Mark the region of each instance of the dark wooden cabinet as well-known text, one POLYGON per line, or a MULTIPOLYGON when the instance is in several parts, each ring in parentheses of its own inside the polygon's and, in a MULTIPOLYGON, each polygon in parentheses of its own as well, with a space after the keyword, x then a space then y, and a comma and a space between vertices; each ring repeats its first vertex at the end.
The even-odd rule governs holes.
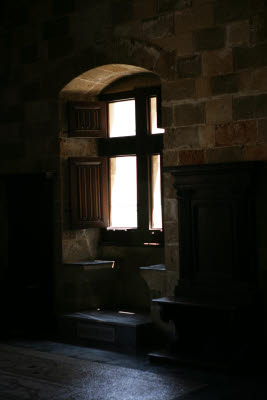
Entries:
POLYGON ((180 167, 171 171, 175 179, 175 187, 177 191, 178 205, 178 216, 180 271, 180 279, 177 285, 175 295, 183 293, 194 294, 211 294, 219 296, 224 295, 227 289, 228 296, 238 297, 236 296, 253 292, 256 288, 257 266, 257 260, 255 244, 255 197, 257 182, 257 174, 261 164, 255 163, 216 164, 193 167, 180 167))
POLYGON ((0 216, 1 226, 0 230, 1 246, 0 290, 1 328, 1 335, 45 335, 53 329, 54 317, 53 255, 54 235, 53 215, 54 203, 54 179, 43 174, 19 174, 0 177, 0 216))
POLYGON ((262 332, 259 316, 261 312, 257 283, 258 267, 256 245, 256 203, 259 173, 263 166, 262 162, 244 162, 195 166, 185 166, 167 169, 174 177, 174 185, 176 189, 178 202, 179 264, 179 279, 176 286, 174 296, 154 300, 160 305, 163 319, 174 321, 178 339, 172 349, 199 357, 224 360, 229 359, 241 359, 256 353, 255 349, 260 342, 262 332))

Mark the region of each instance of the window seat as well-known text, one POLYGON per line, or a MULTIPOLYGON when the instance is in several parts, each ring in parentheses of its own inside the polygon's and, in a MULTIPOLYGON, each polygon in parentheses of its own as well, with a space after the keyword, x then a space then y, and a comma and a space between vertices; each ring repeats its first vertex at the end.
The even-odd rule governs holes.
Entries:
POLYGON ((115 261, 105 260, 92 260, 88 261, 70 261, 64 262, 64 265, 69 265, 78 266, 84 270, 85 271, 95 270, 106 269, 114 269, 115 267, 115 261))

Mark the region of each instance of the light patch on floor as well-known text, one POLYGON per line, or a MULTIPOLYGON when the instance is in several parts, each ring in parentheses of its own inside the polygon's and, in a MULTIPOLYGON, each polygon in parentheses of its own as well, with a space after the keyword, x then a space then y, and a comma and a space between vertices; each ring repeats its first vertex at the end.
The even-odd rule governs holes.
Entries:
POLYGON ((159 374, 86 360, 80 360, 69 357, 6 345, 0 345, 0 387, 1 399, 10 400, 123 400, 173 400, 198 389, 204 385, 199 383, 178 377, 159 374))

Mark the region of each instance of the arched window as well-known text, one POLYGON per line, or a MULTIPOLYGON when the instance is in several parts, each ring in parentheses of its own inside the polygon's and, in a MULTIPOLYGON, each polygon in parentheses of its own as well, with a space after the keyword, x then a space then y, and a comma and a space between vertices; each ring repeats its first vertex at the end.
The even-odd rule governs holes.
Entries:
POLYGON ((98 157, 82 158, 71 158, 72 226, 76 228, 102 227, 102 240, 109 243, 129 243, 162 244, 161 166, 161 158, 164 130, 160 128, 160 86, 137 87, 137 88, 120 92, 99 94, 97 102, 83 103, 72 102, 69 106, 69 135, 77 137, 98 137, 98 157))

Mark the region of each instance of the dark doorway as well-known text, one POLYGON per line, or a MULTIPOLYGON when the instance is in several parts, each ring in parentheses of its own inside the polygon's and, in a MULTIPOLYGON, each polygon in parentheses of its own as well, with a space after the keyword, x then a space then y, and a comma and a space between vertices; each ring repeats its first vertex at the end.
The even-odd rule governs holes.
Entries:
POLYGON ((53 179, 48 179, 44 174, 40 175, 15 175, 2 177, 0 181, 0 189, 1 193, 0 200, 0 210, 1 226, 0 230, 1 240, 1 293, 1 311, 5 321, 3 335, 19 335, 35 336, 46 335, 51 331, 53 320, 53 179))

